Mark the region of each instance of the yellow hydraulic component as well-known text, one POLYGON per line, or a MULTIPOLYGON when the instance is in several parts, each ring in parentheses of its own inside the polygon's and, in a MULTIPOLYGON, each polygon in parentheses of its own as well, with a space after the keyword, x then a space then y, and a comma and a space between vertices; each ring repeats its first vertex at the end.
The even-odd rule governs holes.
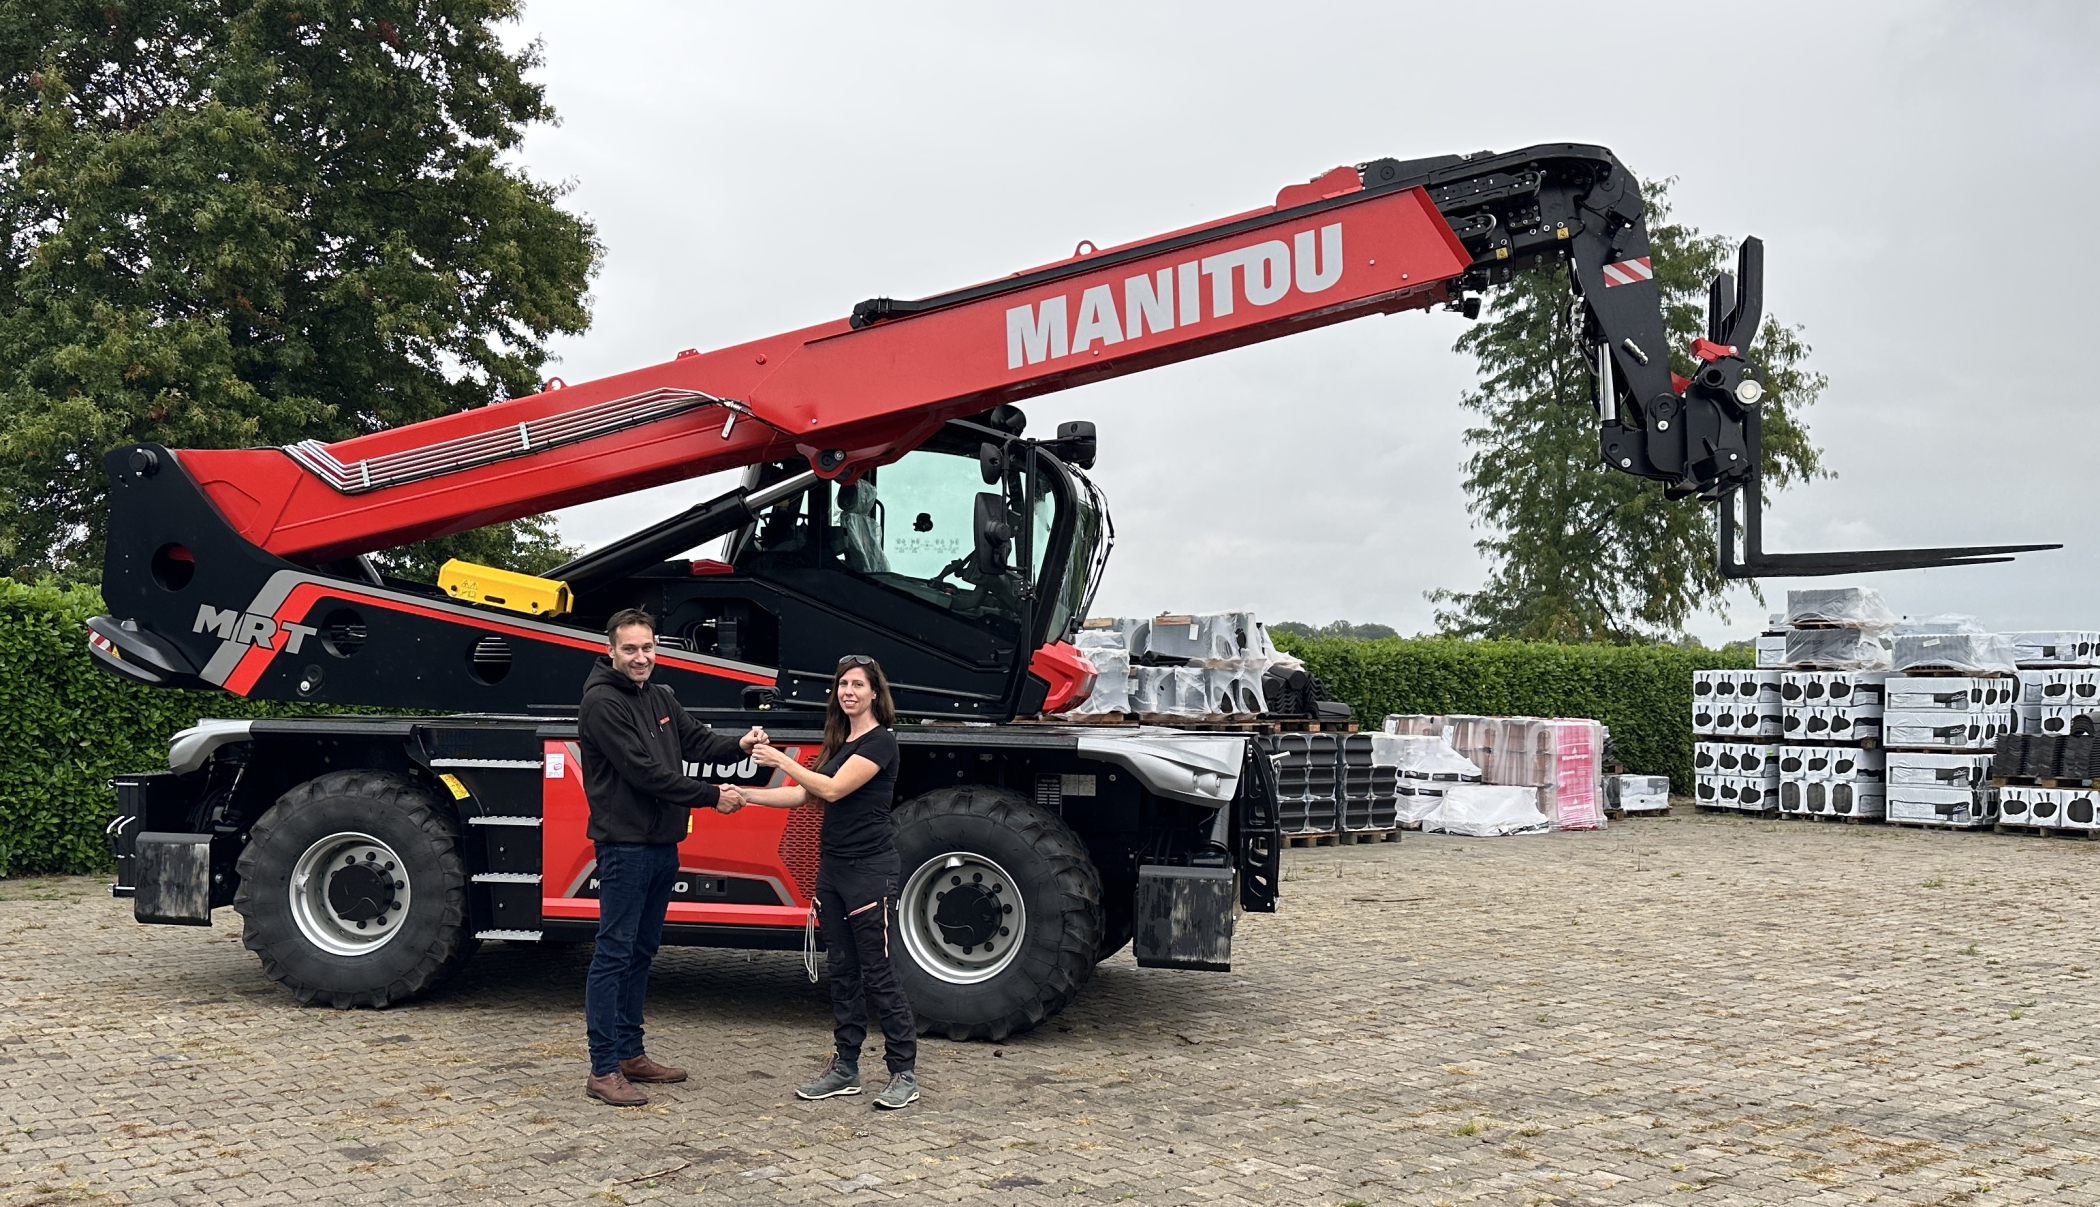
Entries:
POLYGON ((452 597, 466 602, 481 603, 531 615, 552 616, 567 612, 572 604, 569 586, 563 582, 452 559, 441 566, 438 585, 452 597))

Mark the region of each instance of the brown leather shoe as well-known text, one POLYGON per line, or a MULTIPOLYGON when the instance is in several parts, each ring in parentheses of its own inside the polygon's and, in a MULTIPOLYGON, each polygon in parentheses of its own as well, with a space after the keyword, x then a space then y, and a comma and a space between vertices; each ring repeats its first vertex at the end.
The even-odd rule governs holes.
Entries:
POLYGON ((689 1075, 686 1070, 665 1065, 655 1061, 646 1054, 620 1062, 620 1071, 630 1082, 657 1083, 673 1083, 685 1081, 689 1075))
POLYGON ((628 1078, 618 1071, 601 1076, 595 1075, 588 1078, 586 1084, 586 1095, 617 1107, 639 1106, 647 1104, 648 1098, 631 1084, 628 1078))

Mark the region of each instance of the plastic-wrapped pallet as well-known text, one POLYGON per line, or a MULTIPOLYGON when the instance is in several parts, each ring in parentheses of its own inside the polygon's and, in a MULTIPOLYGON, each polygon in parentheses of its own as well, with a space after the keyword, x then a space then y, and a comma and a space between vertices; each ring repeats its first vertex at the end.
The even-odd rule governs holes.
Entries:
POLYGON ((1927 669, 1954 671, 1972 675, 1999 672, 2010 674, 2017 669, 2013 643, 2002 634, 1982 633, 1899 633, 1893 639, 1893 667, 1898 672, 1927 669))
POLYGON ((1891 656, 1877 634, 1851 628, 1792 629, 1785 636, 1783 664, 1790 668, 1861 671, 1884 670, 1891 668, 1891 656))
POLYGON ((1086 716, 1127 713, 1133 711, 1130 699, 1130 664, 1128 652, 1119 646, 1102 646, 1080 647, 1081 651, 1094 668, 1097 676, 1093 689, 1088 697, 1072 710, 1075 715, 1086 716))
POLYGON ((2085 705, 2092 708, 2100 708, 2100 669, 2021 669, 2017 675, 2019 704, 2035 706, 2067 706, 2085 705))
POLYGON ((1974 828, 1992 823, 1997 817, 1997 795, 1991 784, 1992 757, 1978 754, 1890 752, 1885 765, 1886 820, 1893 823, 1929 824, 1960 828, 1974 828))
POLYGON ((1899 617, 1885 605, 1876 589, 1857 587, 1790 589, 1784 621, 1790 628, 1815 627, 1839 627, 1879 634, 1889 632, 1899 621, 1899 617))
POLYGON ((2006 785, 1996 789, 1999 824, 2052 829, 2092 830, 2100 827, 2095 818, 2096 790, 2090 787, 2072 788, 2055 788, 2025 785, 2006 785))
POLYGON ((2013 645, 2016 663, 2022 668, 2089 667, 2100 665, 2100 631, 2032 631, 2009 633, 2005 635, 2013 645))
POLYGON ((1441 809, 1422 823, 1424 830, 1479 837, 1548 832, 1553 828, 1552 820, 1539 808, 1536 790, 1522 786, 1479 784, 1452 784, 1444 790, 1441 809))
POLYGON ((1666 812, 1669 807, 1669 777, 1623 774, 1606 777, 1607 799, 1610 807, 1626 814, 1649 812, 1666 812))

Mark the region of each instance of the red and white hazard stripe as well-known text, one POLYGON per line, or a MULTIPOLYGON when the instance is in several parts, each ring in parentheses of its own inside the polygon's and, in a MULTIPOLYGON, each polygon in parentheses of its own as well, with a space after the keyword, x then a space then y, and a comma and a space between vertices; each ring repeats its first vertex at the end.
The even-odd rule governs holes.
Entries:
POLYGON ((1651 258, 1645 257, 1608 264, 1603 269, 1606 288, 1652 280, 1654 275, 1651 258))

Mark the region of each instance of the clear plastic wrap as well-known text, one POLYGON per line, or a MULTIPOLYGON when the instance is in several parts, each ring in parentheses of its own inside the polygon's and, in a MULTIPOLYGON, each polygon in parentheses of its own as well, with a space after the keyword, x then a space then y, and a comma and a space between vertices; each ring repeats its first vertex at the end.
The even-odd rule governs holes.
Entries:
POLYGON ((1898 622, 1898 618, 1883 602, 1877 590, 1871 588, 1843 587, 1830 588, 1797 589, 1788 591, 1785 622, 1791 629, 1805 625, 1826 626, 1833 625, 1880 635, 1888 633, 1898 622))
POLYGON ((2022 669, 2017 676, 2020 687, 2017 702, 2023 705, 2083 705, 2100 708, 2100 669, 2022 669))
POLYGON ((1552 821, 1538 806, 1538 790, 1533 787, 1483 784, 1478 785, 1454 784, 1445 788, 1440 810, 1423 821, 1424 830, 1479 837, 1548 832, 1553 829, 1552 821))
POLYGON ((1910 712, 1932 710, 1955 712, 1989 711, 2012 705, 2017 699, 2021 686, 2019 681, 2011 678, 1979 677, 1905 676, 1896 674, 1884 681, 1884 710, 1910 712))
POLYGON ((1669 806, 1669 793, 1670 785, 1668 777, 1620 774, 1607 779, 1608 798, 1612 807, 1627 813, 1666 811, 1669 806))
POLYGON ((1097 678, 1093 689, 1087 698, 1071 711, 1074 715, 1091 716, 1132 711, 1130 695, 1131 684, 1129 654, 1118 645, 1114 647, 1081 647, 1084 654, 1095 669, 1097 678))
POLYGON ((1927 634, 1898 634, 1893 639, 1893 668, 1899 672, 1920 669, 1948 670, 1973 674, 1994 672, 2011 673, 2017 669, 2013 643, 2004 634, 1984 633, 1927 634))
POLYGON ((1380 733, 1372 735, 1373 766, 1395 766, 1403 777, 1453 781, 1478 780, 1482 773, 1477 765, 1462 756, 1439 734, 1402 734, 1380 733))
POLYGON ((2100 665, 2100 631, 2031 631, 2004 634, 2013 643, 2016 663, 2021 667, 2084 666, 2100 665))
POLYGON ((1792 629, 1786 634, 1783 661, 1788 668, 1817 670, 1888 670, 1892 666, 1890 653, 1872 632, 1854 628, 1792 629))
POLYGON ((1936 635, 1981 634, 1988 631, 1972 616, 1951 613, 1925 617, 1906 616, 1900 619, 1892 631, 1894 635, 1936 635))
POLYGON ((1756 664, 1759 669, 1778 669, 1784 665, 1785 639, 1783 635, 1762 635, 1755 639, 1756 664))

